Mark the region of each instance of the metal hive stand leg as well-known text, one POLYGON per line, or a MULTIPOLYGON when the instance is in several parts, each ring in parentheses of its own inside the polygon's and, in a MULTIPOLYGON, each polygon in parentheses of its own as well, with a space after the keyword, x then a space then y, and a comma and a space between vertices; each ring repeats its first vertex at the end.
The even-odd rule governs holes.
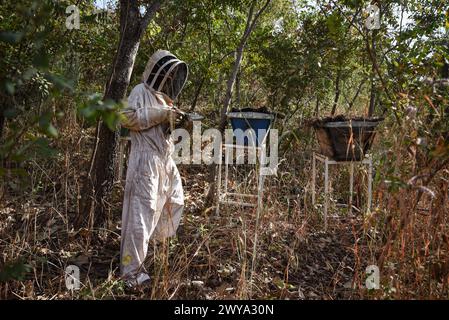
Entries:
POLYGON ((257 198, 257 205, 252 204, 251 206, 256 207, 256 230, 253 245, 253 253, 251 265, 250 282, 250 287, 249 294, 251 297, 253 276, 255 270, 257 259, 258 232, 263 205, 263 193, 265 176, 264 173, 265 157, 266 145, 264 142, 260 147, 251 146, 249 147, 243 146, 222 144, 222 148, 220 148, 220 159, 222 159, 222 150, 225 149, 225 161, 224 192, 222 196, 222 162, 219 163, 219 168, 217 190, 217 200, 216 215, 218 216, 219 213, 220 203, 224 203, 247 206, 251 204, 244 201, 230 201, 226 199, 228 195, 235 195, 245 197, 257 198), (228 166, 230 162, 228 149, 230 148, 244 148, 242 149, 256 148, 256 154, 259 150, 258 164, 256 161, 256 170, 253 171, 257 176, 257 195, 253 194, 228 193, 227 186, 227 181, 229 178, 229 171, 228 166))
POLYGON ((260 151, 259 164, 259 170, 256 170, 256 173, 258 173, 258 187, 256 217, 256 223, 254 239, 253 246, 253 255, 251 264, 250 283, 250 287, 249 294, 251 298, 252 293, 253 279, 253 275, 256 267, 257 257, 258 233, 259 225, 260 221, 260 217, 262 209, 263 192, 265 176, 263 173, 263 169, 265 164, 265 156, 266 146, 264 142, 259 151, 260 151))
POLYGON ((368 165, 367 211, 370 212, 372 205, 372 201, 373 167, 372 156, 370 155, 365 159, 361 161, 354 161, 340 162, 333 160, 331 160, 327 157, 320 154, 313 153, 312 164, 312 204, 316 204, 316 159, 324 163, 324 208, 323 217, 326 230, 328 223, 327 224, 329 206, 330 196, 330 189, 329 166, 333 164, 337 165, 350 164, 350 174, 349 197, 349 212, 352 213, 353 207, 354 183, 354 170, 355 162, 363 164, 368 165))
MULTIPOLYGON (((223 175, 221 162, 219 165, 219 172, 217 176, 218 180, 217 185, 217 200, 216 215, 219 215, 219 210, 220 204, 229 204, 246 206, 251 207, 257 207, 261 203, 261 199, 263 192, 263 182, 258 184, 257 194, 244 194, 236 192, 228 192, 229 169, 228 165, 232 163, 232 159, 230 156, 234 153, 228 152, 238 148, 243 149, 256 148, 256 152, 262 148, 252 146, 250 147, 238 145, 222 144, 224 151, 225 149, 224 178, 223 175), (256 198, 258 199, 256 204, 247 201, 241 200, 241 198, 245 199, 252 198, 256 198), (232 197, 237 195, 238 199, 236 200, 231 200, 227 197, 232 197)), ((258 171, 256 166, 255 174, 257 175, 256 181, 258 181, 262 168, 258 171)), ((263 157, 261 161, 264 161, 263 157)))
POLYGON ((324 214, 324 218, 325 230, 327 230, 327 219, 328 215, 329 197, 330 197, 329 192, 329 162, 327 156, 325 159, 325 195, 324 214))
POLYGON ((223 146, 221 143, 220 147, 219 162, 218 167, 217 186, 217 197, 216 214, 217 218, 219 215, 220 206, 221 196, 221 180, 222 162, 222 150, 223 146))
POLYGON ((351 162, 350 167, 350 188, 349 205, 349 213, 352 214, 353 198, 353 194, 354 176, 354 164, 355 163, 351 162))
POLYGON ((368 172, 368 197, 367 212, 369 212, 371 211, 372 201, 372 179, 373 169, 372 156, 370 155, 368 159, 368 167, 369 165, 368 172))
POLYGON ((313 206, 315 204, 316 190, 316 155, 314 151, 313 155, 312 170, 312 187, 311 185, 312 191, 312 202, 313 206))

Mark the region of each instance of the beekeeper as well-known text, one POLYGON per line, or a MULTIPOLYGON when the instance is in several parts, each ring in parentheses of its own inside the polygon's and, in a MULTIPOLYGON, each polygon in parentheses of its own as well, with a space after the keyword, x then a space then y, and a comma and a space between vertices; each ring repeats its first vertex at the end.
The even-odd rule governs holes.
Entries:
POLYGON ((150 278, 143 266, 147 253, 150 239, 160 240, 174 235, 180 222, 184 203, 183 189, 179 173, 171 155, 174 149, 170 136, 170 129, 172 122, 176 115, 173 103, 181 91, 187 79, 188 69, 186 63, 178 59, 168 51, 159 50, 152 55, 147 64, 143 76, 143 82, 133 89, 128 99, 128 106, 123 112, 126 118, 123 122, 123 126, 130 129, 131 147, 127 172, 122 215, 121 246, 121 273, 128 285, 135 286, 149 283, 150 278))

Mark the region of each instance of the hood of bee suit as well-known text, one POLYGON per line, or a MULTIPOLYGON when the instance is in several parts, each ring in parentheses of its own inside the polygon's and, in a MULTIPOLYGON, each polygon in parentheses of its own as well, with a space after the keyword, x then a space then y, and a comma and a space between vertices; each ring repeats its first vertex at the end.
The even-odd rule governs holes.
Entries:
POLYGON ((164 50, 157 50, 150 58, 146 66, 143 76, 143 81, 146 85, 155 90, 164 93, 169 96, 172 100, 176 100, 176 99, 182 90, 187 80, 189 68, 185 62, 180 60, 174 55, 168 51, 164 50))

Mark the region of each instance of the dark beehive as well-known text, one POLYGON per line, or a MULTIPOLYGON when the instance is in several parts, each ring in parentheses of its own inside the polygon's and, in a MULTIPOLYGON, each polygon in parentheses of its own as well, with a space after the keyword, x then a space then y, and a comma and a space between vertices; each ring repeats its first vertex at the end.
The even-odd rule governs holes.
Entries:
POLYGON ((320 152, 324 155, 336 161, 358 161, 362 160, 370 149, 376 133, 376 128, 382 119, 349 119, 349 120, 334 118, 327 118, 329 119, 318 120, 313 123, 317 136, 320 148, 320 152))

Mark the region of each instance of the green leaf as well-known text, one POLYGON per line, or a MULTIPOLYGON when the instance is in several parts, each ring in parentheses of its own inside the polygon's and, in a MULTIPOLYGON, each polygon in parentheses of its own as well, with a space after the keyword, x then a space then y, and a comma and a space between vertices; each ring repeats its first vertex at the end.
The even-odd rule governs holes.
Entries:
POLYGON ((26 274, 32 271, 32 267, 24 262, 23 259, 19 259, 19 260, 5 264, 1 270, 0 271, 0 282, 6 282, 12 280, 17 280, 21 281, 24 280, 26 274))
POLYGON ((46 128, 46 132, 50 137, 57 138, 58 136, 58 132, 56 128, 50 123, 46 128))
POLYGON ((45 69, 47 69, 49 66, 49 59, 48 54, 44 51, 40 51, 34 56, 33 61, 33 65, 38 68, 45 69))
POLYGON ((338 34, 342 26, 342 20, 340 16, 338 14, 334 13, 333 14, 329 16, 326 20, 326 24, 332 37, 335 38, 338 34))
POLYGON ((106 124, 110 130, 114 131, 117 130, 118 125, 119 121, 119 116, 114 112, 107 112, 102 116, 103 120, 106 124))
POLYGON ((19 111, 18 109, 13 107, 8 107, 10 108, 6 108, 3 112, 3 116, 4 114, 5 118, 11 119, 16 117, 18 115, 19 111))
POLYGON ((14 95, 15 89, 15 85, 17 85, 13 82, 9 80, 5 80, 4 84, 5 90, 8 94, 13 95, 14 95))
POLYGON ((48 136, 53 138, 57 138, 58 136, 58 132, 51 122, 52 115, 49 111, 41 116, 39 120, 39 124, 43 132, 48 136))
POLYGON ((74 87, 72 82, 59 75, 49 73, 44 77, 46 77, 48 81, 52 82, 56 87, 57 89, 62 90, 66 89, 70 91, 73 91, 74 87))
POLYGON ((28 68, 23 74, 23 76, 22 76, 24 80, 30 80, 37 72, 38 71, 34 68, 28 68))
POLYGON ((46 158, 53 157, 57 155, 57 150, 49 146, 49 140, 45 138, 37 138, 33 143, 33 149, 35 152, 37 156, 46 157, 46 158))
POLYGON ((13 31, 1 31, 0 34, 0 41, 11 44, 15 44, 19 42, 20 42, 24 35, 24 33, 23 32, 13 31))
POLYGON ((110 99, 107 99, 102 102, 102 109, 105 110, 114 110, 116 108, 117 104, 114 100, 110 99))
POLYGON ((82 106, 78 108, 78 111, 80 115, 90 121, 96 116, 96 112, 92 107, 88 106, 82 106))

